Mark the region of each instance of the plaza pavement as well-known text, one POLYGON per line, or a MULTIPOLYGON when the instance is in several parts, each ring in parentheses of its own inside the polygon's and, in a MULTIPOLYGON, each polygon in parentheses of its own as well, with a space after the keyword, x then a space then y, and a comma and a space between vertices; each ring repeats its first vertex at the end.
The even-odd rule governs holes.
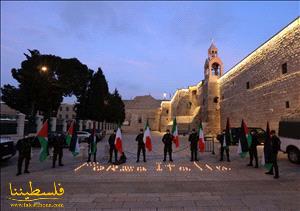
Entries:
MULTIPOLYGON (((42 163, 38 161, 38 149, 33 149, 33 156, 29 169, 31 173, 15 177, 17 156, 8 161, 1 164, 1 210, 9 210, 12 202, 9 198, 9 181, 16 187, 27 187, 30 180, 34 186, 49 191, 53 189, 53 182, 61 183, 65 192, 62 199, 55 202, 64 203, 64 209, 75 210, 121 210, 125 211, 132 210, 250 210, 300 210, 300 166, 292 164, 287 160, 286 154, 280 153, 279 158, 280 177, 277 181, 273 177, 264 174, 265 170, 261 167, 257 169, 246 166, 249 158, 242 159, 238 157, 235 146, 230 146, 231 162, 219 162, 219 144, 215 146, 216 156, 208 152, 199 155, 200 161, 195 164, 189 161, 190 152, 188 147, 187 136, 180 138, 180 146, 177 150, 173 145, 173 163, 162 163, 163 147, 160 133, 152 133, 153 152, 147 152, 147 162, 136 163, 136 155, 137 145, 135 141, 135 135, 123 134, 123 146, 128 160, 126 164, 115 168, 107 163, 107 136, 98 145, 98 152, 97 159, 99 163, 87 165, 84 161, 88 158, 80 156, 73 158, 70 152, 66 149, 64 150, 63 167, 51 168, 52 163, 50 159, 42 163)), ((263 149, 259 146, 259 156, 263 149)))

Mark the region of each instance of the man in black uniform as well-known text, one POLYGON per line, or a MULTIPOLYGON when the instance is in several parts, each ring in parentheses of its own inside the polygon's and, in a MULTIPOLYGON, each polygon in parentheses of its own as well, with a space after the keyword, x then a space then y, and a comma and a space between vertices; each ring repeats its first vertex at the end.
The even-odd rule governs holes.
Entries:
POLYGON ((167 129, 166 134, 165 133, 162 139, 163 144, 164 142, 164 161, 163 159, 164 163, 166 160, 166 156, 168 152, 169 156, 169 161, 173 162, 172 157, 172 147, 173 137, 170 133, 169 129, 167 129))
POLYGON ((62 133, 60 136, 56 135, 53 136, 50 143, 53 147, 53 163, 52 168, 55 168, 55 166, 57 158, 58 156, 58 160, 59 166, 63 166, 62 161, 63 153, 63 149, 65 141, 65 137, 62 133))
POLYGON ((189 137, 190 146, 191 154, 191 160, 189 161, 198 161, 197 154, 198 142, 199 138, 198 137, 198 133, 196 133, 195 129, 192 129, 192 132, 189 137))
POLYGON ((97 143, 100 141, 98 135, 95 135, 95 141, 94 139, 94 135, 92 134, 91 134, 88 139, 88 153, 89 151, 88 157, 88 161, 86 162, 91 162, 91 157, 93 153, 94 158, 94 162, 96 162, 97 145, 97 143))
POLYGON ((143 154, 143 161, 146 162, 145 145, 143 138, 144 135, 143 130, 144 129, 140 129, 140 133, 137 135, 136 140, 138 143, 137 157, 137 161, 135 162, 139 162, 140 154, 141 150, 143 154))
POLYGON ((277 179, 279 178, 279 171, 278 167, 277 160, 278 151, 280 150, 280 146, 281 142, 279 138, 276 135, 275 130, 273 130, 270 132, 271 138, 272 154, 272 165, 273 163, 271 170, 268 172, 265 173, 268 174, 273 175, 273 169, 275 170, 275 174, 274 178, 277 179))
POLYGON ((118 153, 116 148, 115 147, 116 130, 114 130, 113 134, 110 135, 108 142, 110 147, 109 152, 110 155, 109 160, 109 161, 107 162, 112 163, 112 155, 114 151, 115 158, 115 162, 119 161, 117 159, 117 155, 118 153))
POLYGON ((258 168, 258 164, 257 147, 258 143, 257 134, 255 130, 252 130, 251 133, 252 138, 252 142, 249 148, 250 162, 247 166, 253 166, 253 158, 255 158, 255 168, 258 168))
POLYGON ((25 168, 24 173, 30 173, 28 170, 29 164, 31 157, 31 152, 32 140, 28 137, 18 140, 17 145, 16 143, 16 148, 19 152, 18 163, 18 173, 16 174, 17 176, 21 175, 22 171, 22 166, 24 158, 25 160, 25 168))
POLYGON ((226 135, 226 131, 224 129, 221 135, 220 133, 217 137, 217 138, 219 141, 221 145, 220 154, 220 161, 223 161, 224 154, 224 150, 226 151, 227 161, 230 162, 229 155, 229 151, 230 139, 229 135, 230 134, 226 135))

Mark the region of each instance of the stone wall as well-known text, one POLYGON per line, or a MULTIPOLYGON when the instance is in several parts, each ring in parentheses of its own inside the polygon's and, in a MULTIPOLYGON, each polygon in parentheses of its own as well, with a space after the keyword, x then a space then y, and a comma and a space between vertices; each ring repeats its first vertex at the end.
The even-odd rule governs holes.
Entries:
POLYGON ((136 97, 132 100, 124 100, 125 108, 125 121, 122 127, 123 131, 126 132, 137 132, 142 128, 144 128, 147 121, 148 121, 149 125, 149 127, 153 130, 159 130, 159 113, 161 101, 155 99, 151 96, 149 95, 145 95, 147 96, 138 96, 136 97))
POLYGON ((249 127, 265 127, 268 120, 271 128, 277 130, 279 121, 281 117, 295 110, 300 107, 300 35, 299 18, 293 22, 249 55, 219 79, 221 100, 220 104, 221 114, 221 128, 225 127, 227 117, 229 117, 232 127, 240 126, 243 117, 249 127), (282 70, 285 63, 287 68, 287 73, 282 74, 282 70), (249 83, 249 87, 247 90, 247 83, 249 83))

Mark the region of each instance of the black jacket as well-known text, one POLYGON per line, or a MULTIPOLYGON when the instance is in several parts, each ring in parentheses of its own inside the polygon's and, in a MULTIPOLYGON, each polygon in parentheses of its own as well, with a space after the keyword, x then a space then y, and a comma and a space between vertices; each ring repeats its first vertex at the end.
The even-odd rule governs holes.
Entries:
POLYGON ((257 135, 251 135, 252 137, 252 142, 250 148, 252 149, 256 148, 259 143, 258 140, 257 135))
MULTIPOLYGON (((93 137, 93 134, 91 134, 88 139, 88 143, 89 151, 93 150, 91 148, 94 140, 93 139, 94 135, 93 137)), ((96 134, 96 152, 97 150, 97 144, 100 140, 96 134)))
POLYGON ((31 156, 31 152, 32 140, 29 138, 25 138, 18 140, 18 141, 16 145, 16 149, 19 151, 19 155, 21 156, 28 157, 30 158, 31 156))
POLYGON ((110 147, 114 147, 115 143, 116 134, 111 134, 109 138, 108 142, 110 146, 110 147))
POLYGON ((220 134, 217 136, 217 139, 220 143, 222 148, 223 146, 224 137, 225 137, 226 145, 226 146, 230 146, 231 142, 230 144, 230 138, 228 134, 226 137, 226 134, 222 134, 224 133, 220 134))
POLYGON ((143 134, 141 133, 137 135, 136 140, 138 142, 138 146, 140 147, 144 147, 145 146, 143 138, 143 134))
POLYGON ((172 147, 173 135, 169 133, 168 133, 164 134, 164 135, 162 139, 162 143, 163 142, 165 146, 172 147))
POLYGON ((52 137, 51 142, 49 141, 51 145, 54 149, 55 154, 56 153, 59 152, 63 149, 65 140, 64 136, 54 136, 56 137, 52 137))
POLYGON ((281 142, 279 138, 275 135, 271 138, 272 152, 276 154, 277 154, 280 149, 281 142))
POLYGON ((195 148, 197 148, 198 142, 198 134, 195 132, 194 132, 190 134, 189 137, 190 147, 194 149, 195 148))

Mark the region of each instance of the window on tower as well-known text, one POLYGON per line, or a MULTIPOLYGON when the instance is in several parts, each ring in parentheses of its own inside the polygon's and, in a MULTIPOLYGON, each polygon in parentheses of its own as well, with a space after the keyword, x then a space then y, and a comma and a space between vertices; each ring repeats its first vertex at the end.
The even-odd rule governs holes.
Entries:
POLYGON ((212 66, 212 73, 217 76, 219 75, 220 71, 220 65, 217 63, 213 63, 212 66))
POLYGON ((283 63, 285 64, 282 64, 282 74, 286 74, 287 72, 287 63, 283 63))
POLYGON ((249 80, 246 84, 246 88, 249 89, 250 89, 250 84, 249 80))

